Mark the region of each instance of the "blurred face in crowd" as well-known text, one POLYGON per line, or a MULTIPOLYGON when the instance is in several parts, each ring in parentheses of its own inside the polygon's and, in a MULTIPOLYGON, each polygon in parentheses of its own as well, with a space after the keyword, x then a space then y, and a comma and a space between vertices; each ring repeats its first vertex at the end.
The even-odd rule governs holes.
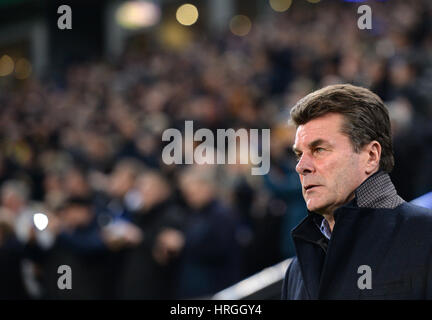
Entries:
POLYGON ((89 187, 87 183, 86 178, 80 171, 72 169, 66 174, 64 183, 66 191, 68 194, 76 196, 84 196, 88 194, 89 192, 89 187))
POLYGON ((113 172, 110 178, 109 188, 109 192, 114 196, 118 197, 122 197, 133 187, 134 181, 135 179, 132 171, 128 169, 124 168, 120 169, 118 169, 113 172))
POLYGON ((295 143, 293 148, 298 158, 296 169, 300 177, 303 194, 308 210, 324 215, 332 215, 333 211, 337 208, 353 199, 355 189, 370 175, 378 170, 381 149, 379 143, 374 141, 365 146, 359 153, 355 152, 349 137, 341 132, 344 119, 341 114, 329 113, 299 126, 296 133, 295 143))
POLYGON ((158 175, 154 173, 146 173, 139 177, 137 181, 137 187, 140 193, 143 200, 143 206, 145 209, 149 209, 165 200, 169 197, 170 193, 170 189, 167 183, 158 175))
POLYGON ((19 213, 19 212, 25 204, 26 200, 18 193, 13 190, 9 189, 5 189, 7 190, 2 190, 1 195, 1 202, 2 206, 10 210, 15 213, 19 213))
POLYGON ((180 187, 185 199, 190 206, 194 208, 198 209, 204 206, 212 200, 214 196, 214 190, 212 185, 199 177, 199 175, 192 173, 183 176, 180 180, 180 187))

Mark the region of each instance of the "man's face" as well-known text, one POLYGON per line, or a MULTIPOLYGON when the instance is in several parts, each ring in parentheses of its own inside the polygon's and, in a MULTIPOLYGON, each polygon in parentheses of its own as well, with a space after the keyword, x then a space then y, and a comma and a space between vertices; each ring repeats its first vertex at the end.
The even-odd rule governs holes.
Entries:
POLYGON ((335 209, 351 200, 354 196, 354 190, 366 179, 365 168, 365 154, 361 152, 356 154, 348 137, 340 132, 341 130, 344 118, 341 114, 330 113, 310 121, 305 124, 298 127, 293 148, 299 160, 296 169, 299 174, 302 187, 302 191, 308 210, 322 214, 332 214, 335 209))
POLYGON ((209 184, 202 181, 197 177, 193 175, 185 175, 181 180, 180 186, 183 194, 186 200, 191 207, 198 209, 202 207, 208 203, 214 196, 213 188, 209 184))

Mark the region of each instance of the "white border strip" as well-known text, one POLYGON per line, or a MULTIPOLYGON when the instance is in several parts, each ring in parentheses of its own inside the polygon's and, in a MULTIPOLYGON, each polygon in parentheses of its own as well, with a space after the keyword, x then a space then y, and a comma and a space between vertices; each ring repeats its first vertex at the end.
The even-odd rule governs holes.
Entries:
POLYGON ((247 278, 234 285, 223 290, 215 294, 211 299, 214 300, 239 300, 252 294, 279 281, 284 278, 287 269, 293 258, 289 258, 275 265, 262 270, 262 271, 247 278))

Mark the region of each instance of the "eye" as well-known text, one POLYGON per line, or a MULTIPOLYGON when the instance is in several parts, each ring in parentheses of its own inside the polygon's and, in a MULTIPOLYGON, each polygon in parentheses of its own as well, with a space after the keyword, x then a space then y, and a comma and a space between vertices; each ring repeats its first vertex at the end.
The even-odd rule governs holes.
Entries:
POLYGON ((325 149, 321 147, 318 147, 314 149, 314 153, 323 153, 321 152, 325 151, 325 149))
POLYGON ((296 153, 295 156, 297 162, 299 162, 302 155, 303 154, 296 153))

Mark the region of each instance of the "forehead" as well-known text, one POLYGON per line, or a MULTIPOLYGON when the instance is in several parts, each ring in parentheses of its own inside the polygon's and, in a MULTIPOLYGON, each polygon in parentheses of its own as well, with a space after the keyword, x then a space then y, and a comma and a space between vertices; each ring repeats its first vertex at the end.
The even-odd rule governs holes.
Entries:
POLYGON ((303 145, 306 145, 315 140, 320 139, 330 142, 335 142, 341 139, 346 139, 347 137, 343 135, 341 130, 344 119, 342 115, 334 113, 330 113, 310 121, 305 124, 301 125, 297 128, 295 140, 295 145, 297 148, 303 145))

